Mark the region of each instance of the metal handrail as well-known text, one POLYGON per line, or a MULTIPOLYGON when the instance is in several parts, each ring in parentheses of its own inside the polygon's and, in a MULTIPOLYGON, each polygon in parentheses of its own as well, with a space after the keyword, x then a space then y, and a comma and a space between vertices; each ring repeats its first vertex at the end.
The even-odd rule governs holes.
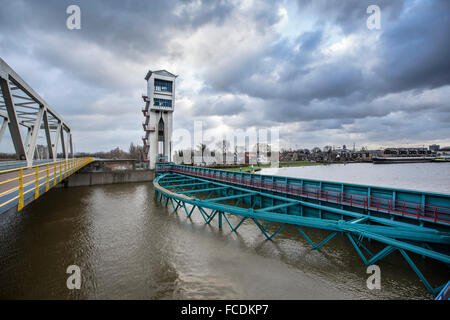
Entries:
MULTIPOLYGON (((283 182, 254 180, 249 177, 231 177, 222 172, 218 173, 211 173, 195 170, 197 168, 176 168, 168 167, 166 170, 194 175, 232 183, 236 183, 248 186, 266 189, 279 192, 285 192, 310 198, 331 202, 369 209, 383 210, 389 213, 399 214, 403 216, 413 217, 425 220, 450 224, 450 207, 417 203, 412 201, 396 200, 392 203, 392 199, 389 199, 375 196, 358 194, 346 192, 330 190, 323 190, 319 188, 310 186, 304 186, 287 184, 283 182), (437 217, 439 215, 444 216, 449 219, 441 219, 437 217)), ((156 171, 165 171, 158 167, 156 171)))
POLYGON ((45 185, 45 192, 55 185, 74 173, 94 160, 92 157, 81 158, 63 159, 58 161, 18 168, 0 171, 0 179, 3 174, 9 174, 13 172, 17 172, 18 176, 0 182, 1 185, 13 182, 18 180, 18 185, 11 188, 0 193, 0 198, 7 196, 14 192, 19 191, 19 194, 3 202, 0 202, 0 209, 15 200, 19 199, 18 206, 18 212, 23 208, 25 195, 33 191, 35 193, 34 197, 36 200, 39 196, 39 188, 45 185), (28 181, 23 181, 27 178, 33 176, 35 177, 28 181), (26 187, 34 184, 34 186, 25 191, 26 187), (29 170, 33 172, 24 174, 24 172, 29 170), (45 172, 45 175, 41 176, 40 174, 45 172), (45 168, 41 170, 42 167, 46 167, 45 168))

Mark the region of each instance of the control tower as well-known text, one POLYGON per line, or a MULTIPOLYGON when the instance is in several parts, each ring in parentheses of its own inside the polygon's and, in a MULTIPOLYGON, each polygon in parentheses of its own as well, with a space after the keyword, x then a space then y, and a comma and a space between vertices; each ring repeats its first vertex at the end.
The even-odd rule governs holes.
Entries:
POLYGON ((150 169, 154 169, 157 156, 165 156, 168 161, 171 161, 172 146, 171 143, 173 118, 172 118, 175 105, 175 81, 177 76, 165 70, 159 70, 155 71, 148 71, 145 79, 147 82, 147 94, 142 97, 145 103, 145 107, 142 111, 146 120, 142 123, 145 135, 142 139, 144 144, 143 153, 144 161, 147 162, 150 169))

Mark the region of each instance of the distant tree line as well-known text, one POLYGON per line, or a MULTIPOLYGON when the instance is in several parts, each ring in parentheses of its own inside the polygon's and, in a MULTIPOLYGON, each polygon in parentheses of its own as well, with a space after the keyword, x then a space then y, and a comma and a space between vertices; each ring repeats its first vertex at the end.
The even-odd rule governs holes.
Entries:
MULTIPOLYGON (((103 152, 79 152, 75 153, 75 157, 93 157, 105 159, 134 159, 139 162, 143 160, 143 156, 142 153, 143 147, 132 143, 131 142, 128 151, 125 151, 117 147, 109 151, 103 152)), ((36 155, 39 155, 35 159, 48 159, 48 153, 45 146, 37 145, 36 151, 36 155)), ((16 160, 16 157, 15 153, 0 153, 0 160, 16 160)), ((57 157, 62 158, 64 154, 58 153, 57 157)))
POLYGON ((1 152, 0 155, 0 159, 3 160, 16 160, 16 156, 15 153, 5 153, 1 152))
POLYGON ((103 152, 96 152, 92 153, 82 152, 75 153, 75 157, 92 157, 106 159, 134 159, 138 161, 138 162, 143 161, 143 154, 142 156, 143 147, 132 143, 131 142, 128 151, 125 151, 117 147, 109 151, 103 152))
POLYGON ((175 150, 173 154, 173 160, 175 163, 184 164, 200 163, 205 164, 231 164, 246 163, 249 154, 254 154, 259 162, 263 156, 270 158, 272 154, 271 150, 272 148, 270 144, 264 143, 257 143, 252 147, 241 145, 232 145, 229 140, 223 139, 213 144, 200 143, 193 148, 187 148, 183 150, 175 150))

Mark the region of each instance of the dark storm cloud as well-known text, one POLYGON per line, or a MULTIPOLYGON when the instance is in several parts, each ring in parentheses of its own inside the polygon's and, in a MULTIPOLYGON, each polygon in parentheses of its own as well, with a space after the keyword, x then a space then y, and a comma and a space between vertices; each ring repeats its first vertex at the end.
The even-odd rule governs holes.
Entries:
POLYGON ((416 88, 433 88, 442 86, 450 83, 450 42, 448 32, 450 28, 450 1, 434 1, 432 2, 424 2, 420 7, 414 8, 402 15, 401 19, 392 22, 381 37, 382 58, 383 62, 375 72, 385 80, 386 85, 383 89, 395 92, 416 88))
MULTIPOLYGON (((143 92, 145 69, 151 66, 149 58, 168 55, 167 41, 179 30, 194 30, 208 23, 220 24, 226 19, 232 8, 228 1, 210 2, 200 5, 195 1, 70 1, 63 0, 37 1, 6 1, 0 0, 0 49, 4 58, 52 105, 72 124, 74 130, 92 131, 94 136, 98 130, 117 130, 131 122, 140 124, 138 96, 143 92), (66 29, 66 7, 75 3, 81 7, 81 29, 76 31, 66 29), (127 72, 127 68, 143 65, 147 66, 138 70, 141 74, 137 77, 134 69, 127 72), (56 75, 48 80, 48 74, 56 75)), ((89 142, 82 141, 89 148, 98 148, 98 146, 88 146, 89 142)))
MULTIPOLYGON (((90 68, 84 65, 81 60, 84 47, 88 44, 93 44, 112 53, 122 59, 124 63, 130 60, 145 63, 149 52, 154 56, 168 54, 167 41, 177 30, 192 29, 198 28, 207 23, 217 23, 226 18, 231 9, 230 4, 226 1, 214 2, 189 9, 185 9, 196 1, 146 1, 142 0, 114 1, 101 0, 97 1, 75 1, 81 8, 82 28, 76 32, 66 28, 66 8, 75 2, 68 0, 30 1, 1 1, 0 24, 5 49, 14 48, 22 51, 29 51, 39 59, 59 68, 63 71, 79 77, 81 81, 92 80, 97 86, 104 84, 107 89, 114 85, 115 89, 127 81, 119 84, 111 81, 112 77, 102 75, 101 68, 90 68), (44 38, 50 42, 41 42, 36 38, 36 34, 49 36, 44 38), (179 14, 174 11, 180 3, 185 5, 179 14)), ((109 67, 122 68, 123 64, 109 67)))
MULTIPOLYGON (((0 51, 2 56, 52 105, 72 123, 72 129, 83 131, 83 137, 105 133, 105 137, 114 137, 114 131, 120 132, 120 142, 139 139, 139 125, 142 120, 140 95, 144 90, 144 75, 149 68, 168 68, 159 62, 168 61, 188 71, 189 76, 181 74, 177 83, 177 111, 174 123, 191 130, 194 118, 204 120, 208 129, 224 123, 232 128, 263 127, 290 125, 297 128, 294 132, 285 132, 285 137, 294 141, 297 137, 317 142, 331 130, 339 137, 352 134, 364 135, 367 140, 404 139, 413 136, 417 139, 448 139, 450 132, 445 123, 450 117, 449 94, 450 86, 450 41, 448 35, 450 28, 450 2, 445 0, 429 1, 368 1, 308 0, 267 2, 258 1, 246 7, 244 2, 171 0, 163 1, 88 1, 54 0, 46 1, 0 0, 0 51), (75 31, 66 29, 66 7, 76 3, 81 7, 82 29, 75 31), (367 7, 373 3, 381 7, 381 30, 367 30, 367 7), (284 6, 290 8, 287 14, 289 36, 278 29, 284 21, 279 9, 284 6), (305 21, 308 27, 298 27, 297 21, 305 21)), ((81 147, 92 150, 99 147, 84 139, 77 144, 81 147)))
POLYGON ((322 26, 328 24, 339 27, 346 34, 354 32, 365 27, 367 16, 366 9, 371 5, 377 5, 381 8, 383 22, 390 21, 398 18, 401 14, 407 1, 401 0, 379 0, 375 1, 369 0, 348 0, 344 1, 338 0, 297 0, 297 8, 300 13, 305 16, 310 16, 314 17, 316 26, 322 26))
MULTIPOLYGON (((413 101, 401 101, 391 102, 387 105, 376 105, 372 103, 375 99, 391 94, 411 90, 421 92, 426 89, 443 87, 450 84, 450 41, 446 30, 450 30, 449 1, 405 1, 383 1, 376 3, 381 7, 382 19, 382 29, 378 31, 369 31, 366 27, 366 8, 372 2, 362 1, 298 1, 298 8, 301 13, 315 12, 316 27, 321 22, 335 25, 348 35, 362 35, 358 40, 356 54, 344 54, 330 60, 327 56, 318 50, 323 43, 324 37, 322 29, 302 33, 292 41, 282 39, 271 44, 263 50, 240 58, 243 62, 236 67, 214 75, 210 74, 206 75, 213 90, 243 94, 266 101, 262 110, 266 116, 276 122, 299 121, 306 119, 364 118, 370 116, 384 116, 396 110, 410 109, 413 101), (380 39, 372 49, 369 40, 378 34, 380 39), (367 64, 376 59, 377 65, 363 72, 367 64)), ((434 108, 440 108, 445 112, 450 112, 448 102, 441 99, 434 108)), ((414 108, 418 108, 425 113, 429 109, 427 104, 418 105, 414 104, 414 108)))
POLYGON ((197 28, 207 23, 219 23, 225 19, 231 11, 232 7, 228 1, 212 2, 205 2, 198 6, 194 6, 189 10, 189 6, 195 4, 196 0, 189 0, 177 1, 173 0, 159 1, 136 0, 114 1, 103 0, 91 1, 85 0, 81 1, 63 0, 31 1, 19 0, 13 1, 1 0, 0 27, 7 34, 9 32, 26 31, 32 29, 41 32, 57 33, 61 36, 77 37, 86 41, 94 42, 127 57, 138 57, 144 50, 153 49, 157 46, 164 46, 163 38, 168 36, 177 29, 184 28, 197 28), (79 32, 74 33, 66 28, 66 8, 73 4, 79 5, 82 9, 82 27, 79 32), (179 4, 185 5, 178 14, 175 10, 179 4))

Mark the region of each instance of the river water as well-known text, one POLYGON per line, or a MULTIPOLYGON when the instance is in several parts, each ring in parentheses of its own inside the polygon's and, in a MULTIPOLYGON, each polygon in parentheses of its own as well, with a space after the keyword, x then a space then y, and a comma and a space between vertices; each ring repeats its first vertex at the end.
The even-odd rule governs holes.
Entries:
POLYGON ((408 189, 450 194, 450 162, 444 163, 431 163, 378 164, 366 163, 321 165, 315 166, 275 168, 266 168, 261 171, 262 174, 277 175, 283 176, 332 181, 369 185, 408 189))
MULTIPOLYGON (((57 299, 429 299, 433 298, 401 257, 396 252, 378 264, 381 269, 381 290, 369 290, 365 284, 369 274, 348 239, 341 236, 336 237, 318 251, 313 250, 294 228, 287 227, 272 241, 266 241, 255 225, 246 221, 237 233, 231 233, 227 225, 219 230, 216 219, 211 225, 205 225, 196 211, 190 220, 181 211, 177 214, 156 201, 152 183, 127 184, 53 189, 19 213, 0 215, 0 298, 57 299), (68 290, 66 268, 70 265, 80 266, 82 281, 80 290, 68 290)), ((368 165, 335 166, 281 169, 280 174, 299 176, 300 171, 304 177, 332 180, 352 176, 360 183, 369 183, 367 179, 368 165)), ((401 185, 406 188, 423 187, 434 179, 441 181, 442 189, 432 191, 448 192, 449 185, 447 164, 440 164, 438 169, 422 169, 421 182, 401 185)), ((441 264, 415 257, 418 266, 435 287, 449 279, 449 270, 441 264)), ((325 231, 304 229, 316 243, 328 235, 325 231)), ((379 170, 371 184, 375 184, 384 170, 379 170)), ((389 178, 382 184, 399 183, 396 179, 389 178)), ((398 170, 406 170, 404 165, 397 165, 398 170)), ((273 169, 267 169, 263 173, 273 173, 273 169)), ((410 173, 418 176, 417 169, 410 173)))

